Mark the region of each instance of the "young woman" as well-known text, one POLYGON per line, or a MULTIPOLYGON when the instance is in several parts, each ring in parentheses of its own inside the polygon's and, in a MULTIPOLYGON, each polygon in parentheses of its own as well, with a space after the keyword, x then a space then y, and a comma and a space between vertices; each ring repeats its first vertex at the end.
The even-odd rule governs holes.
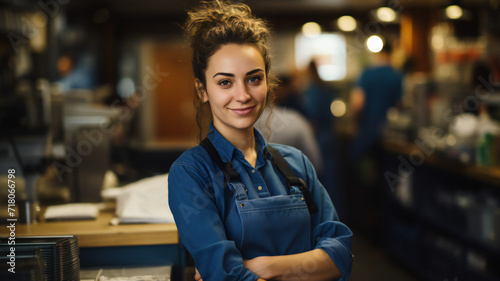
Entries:
POLYGON ((338 217, 330 198, 318 179, 311 163, 300 151, 291 147, 277 144, 268 145, 262 135, 252 127, 272 98, 272 89, 276 81, 270 72, 270 62, 267 42, 269 31, 264 22, 252 15, 249 7, 243 4, 231 4, 217 0, 203 5, 190 13, 185 29, 193 49, 193 68, 195 76, 195 103, 198 110, 198 125, 203 107, 210 110, 212 118, 207 137, 200 145, 185 152, 171 167, 168 179, 170 204, 182 242, 194 259, 197 270, 195 280, 252 280, 348 280, 352 263, 352 233, 347 226, 338 221, 338 217))

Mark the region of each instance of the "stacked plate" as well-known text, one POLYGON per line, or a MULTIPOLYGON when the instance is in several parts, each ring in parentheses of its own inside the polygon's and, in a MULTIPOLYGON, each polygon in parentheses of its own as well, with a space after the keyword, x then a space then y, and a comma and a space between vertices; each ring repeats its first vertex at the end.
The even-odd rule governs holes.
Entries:
MULTIPOLYGON (((6 246, 2 245, 0 248, 0 265, 0 280, 11 280, 22 281, 45 280, 43 272, 44 268, 44 263, 42 257, 41 249, 32 250, 28 251, 16 250, 14 255, 15 261, 10 258, 11 253, 10 248, 13 245, 6 246), (14 261, 14 263, 10 262, 14 261)), ((3 238, 0 238, 0 242, 2 242, 3 238)))
POLYGON ((15 247, 15 253, 31 253, 34 255, 38 252, 43 262, 43 272, 44 280, 66 281, 79 280, 79 274, 80 264, 79 257, 78 240, 76 236, 28 236, 24 237, 16 237, 15 245, 7 245, 7 242, 5 238, 0 239, 0 248, 3 252, 11 247, 15 247))

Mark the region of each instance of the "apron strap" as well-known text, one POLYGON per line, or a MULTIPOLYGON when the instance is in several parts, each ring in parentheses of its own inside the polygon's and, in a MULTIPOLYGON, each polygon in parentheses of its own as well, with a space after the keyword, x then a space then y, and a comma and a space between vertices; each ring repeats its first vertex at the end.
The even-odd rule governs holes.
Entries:
POLYGON ((226 183, 229 182, 239 182, 240 180, 240 176, 239 174, 231 163, 230 161, 226 163, 222 161, 222 160, 220 156, 210 140, 206 138, 201 142, 201 146, 205 148, 219 167, 224 175, 226 183))
POLYGON ((308 207, 310 213, 315 213, 318 209, 316 205, 313 200, 306 182, 302 179, 296 176, 288 163, 277 150, 272 147, 268 144, 268 148, 272 156, 272 162, 285 177, 290 187, 294 185, 298 186, 304 197, 306 203, 308 207))
MULTIPOLYGON (((268 148, 272 156, 272 162, 285 177, 290 188, 293 186, 298 186, 304 197, 310 213, 314 213, 318 210, 309 191, 307 184, 300 178, 296 177, 290 166, 278 151, 272 147, 268 145, 268 148)), ((231 162, 223 162, 217 151, 209 139, 205 138, 201 143, 201 146, 205 148, 219 167, 224 175, 226 184, 229 183, 240 183, 231 185, 230 189, 238 194, 238 197, 246 196, 245 188, 241 182, 241 178, 231 162)))
POLYGON ((235 195, 238 200, 248 200, 248 192, 244 185, 240 182, 228 182, 227 184, 229 188, 235 195))

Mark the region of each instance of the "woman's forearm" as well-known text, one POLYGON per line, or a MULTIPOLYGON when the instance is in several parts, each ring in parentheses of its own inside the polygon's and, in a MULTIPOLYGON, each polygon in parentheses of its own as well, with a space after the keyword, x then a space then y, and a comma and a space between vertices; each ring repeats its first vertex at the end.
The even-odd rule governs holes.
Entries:
POLYGON ((294 255, 280 256, 276 257, 275 263, 272 269, 275 270, 273 279, 278 280, 282 280, 293 281, 297 280, 320 281, 337 279, 341 277, 340 271, 330 258, 327 253, 320 249, 315 249, 310 251, 294 255))
POLYGON ((298 254, 291 255, 258 257, 254 259, 245 262, 245 266, 262 278, 268 280, 275 280, 300 281, 304 280, 313 281, 333 280, 341 277, 339 269, 333 262, 326 252, 320 249, 315 249, 310 251, 298 254))

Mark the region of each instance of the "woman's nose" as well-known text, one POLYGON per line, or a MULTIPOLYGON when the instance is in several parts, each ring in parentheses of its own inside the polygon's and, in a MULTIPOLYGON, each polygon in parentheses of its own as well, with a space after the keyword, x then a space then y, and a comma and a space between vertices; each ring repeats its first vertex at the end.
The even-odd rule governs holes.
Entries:
POLYGON ((251 95, 250 95, 247 87, 244 84, 239 86, 238 87, 236 91, 237 91, 235 95, 235 100, 239 102, 246 102, 251 99, 251 95))

